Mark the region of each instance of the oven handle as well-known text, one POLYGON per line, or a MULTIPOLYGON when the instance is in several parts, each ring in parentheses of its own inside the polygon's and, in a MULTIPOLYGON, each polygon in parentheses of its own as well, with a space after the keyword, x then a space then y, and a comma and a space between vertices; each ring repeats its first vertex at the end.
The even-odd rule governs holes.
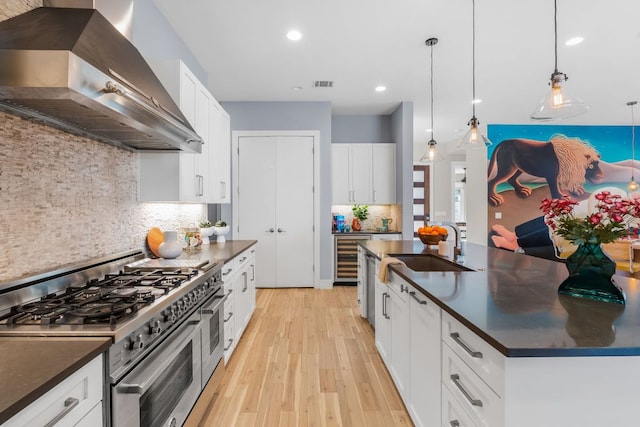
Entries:
POLYGON ((203 304, 203 306, 200 312, 204 315, 213 315, 218 308, 222 304, 226 301, 227 297, 227 295, 222 295, 224 296, 215 296, 213 297, 213 301, 220 300, 211 307, 213 308, 205 309, 203 304))
MULTIPOLYGON (((185 339, 184 339, 177 345, 170 343, 175 348, 168 357, 164 357, 161 366, 152 373, 144 382, 134 383, 128 383, 122 382, 116 386, 117 392, 127 394, 137 394, 142 395, 166 369, 166 365, 170 363, 176 354, 182 351, 182 347, 185 342, 192 338, 193 331, 190 331, 185 339)), ((183 326, 185 331, 188 329, 194 329, 201 321, 189 320, 183 326)), ((185 334, 184 330, 181 334, 185 334)))

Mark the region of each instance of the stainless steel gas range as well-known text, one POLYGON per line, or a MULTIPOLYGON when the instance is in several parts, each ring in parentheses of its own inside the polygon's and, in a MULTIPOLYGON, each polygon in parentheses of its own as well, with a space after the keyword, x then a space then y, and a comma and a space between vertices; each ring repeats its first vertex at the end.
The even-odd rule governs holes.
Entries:
POLYGON ((200 393, 217 367, 223 368, 224 319, 224 292, 221 277, 221 264, 189 260, 147 260, 142 252, 134 251, 61 269, 0 286, 0 336, 46 336, 109 337, 112 341, 105 363, 106 405, 105 425, 118 426, 178 426, 183 424, 200 393))

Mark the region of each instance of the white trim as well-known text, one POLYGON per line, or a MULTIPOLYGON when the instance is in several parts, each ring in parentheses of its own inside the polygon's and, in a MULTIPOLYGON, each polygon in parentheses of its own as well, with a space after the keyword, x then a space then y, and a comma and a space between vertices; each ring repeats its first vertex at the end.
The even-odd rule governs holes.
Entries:
POLYGON ((333 287, 333 280, 331 279, 323 279, 325 280, 321 280, 315 287, 317 289, 332 289, 333 287))
POLYGON ((233 202, 234 198, 238 193, 238 184, 239 180, 238 171, 238 153, 239 139, 242 137, 263 137, 292 136, 304 136, 313 138, 314 162, 314 207, 313 211, 314 229, 314 288, 324 288, 325 284, 320 282, 320 196, 321 192, 320 169, 320 130, 301 130, 299 131, 232 131, 232 201, 231 205, 232 209, 233 230, 231 230, 232 236, 236 234, 239 219, 238 204, 233 202))

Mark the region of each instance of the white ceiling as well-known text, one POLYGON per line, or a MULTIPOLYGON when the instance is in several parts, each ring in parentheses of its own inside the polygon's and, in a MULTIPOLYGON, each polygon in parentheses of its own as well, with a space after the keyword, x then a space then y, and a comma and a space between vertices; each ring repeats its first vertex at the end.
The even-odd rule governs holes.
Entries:
MULTIPOLYGON (((209 89, 219 101, 331 101, 333 114, 390 114, 402 100, 414 102, 414 141, 421 144, 429 140, 430 114, 429 98, 430 50, 424 43, 430 36, 440 40, 434 48, 434 138, 440 143, 457 142, 467 130, 466 123, 471 116, 472 82, 472 0, 269 0, 192 0, 185 2, 170 0, 154 0, 209 74, 209 89), (300 30, 304 37, 297 44, 286 40, 285 33, 292 28, 300 30), (333 80, 334 88, 312 88, 313 80, 333 80), (377 94, 373 88, 384 84, 388 90, 377 94), (303 90, 293 91, 293 86, 302 86, 303 90)), ((587 114, 562 122, 566 124, 630 124, 630 111, 625 102, 640 98, 640 0, 558 0, 558 69, 570 76, 565 90, 592 105, 587 114), (584 43, 571 47, 564 46, 566 40, 576 35, 584 36, 584 43)), ((553 0, 476 0, 476 96, 484 101, 475 108, 484 132, 488 123, 531 123, 529 116, 548 89, 547 83, 554 66, 553 0)))

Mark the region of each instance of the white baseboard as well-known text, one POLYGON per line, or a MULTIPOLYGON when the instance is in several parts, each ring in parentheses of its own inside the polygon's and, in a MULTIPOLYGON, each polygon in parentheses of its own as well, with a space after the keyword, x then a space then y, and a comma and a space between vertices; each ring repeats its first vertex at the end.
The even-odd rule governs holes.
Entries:
POLYGON ((333 280, 331 279, 323 279, 325 280, 320 280, 320 281, 315 288, 318 289, 332 289, 333 287, 333 280))

